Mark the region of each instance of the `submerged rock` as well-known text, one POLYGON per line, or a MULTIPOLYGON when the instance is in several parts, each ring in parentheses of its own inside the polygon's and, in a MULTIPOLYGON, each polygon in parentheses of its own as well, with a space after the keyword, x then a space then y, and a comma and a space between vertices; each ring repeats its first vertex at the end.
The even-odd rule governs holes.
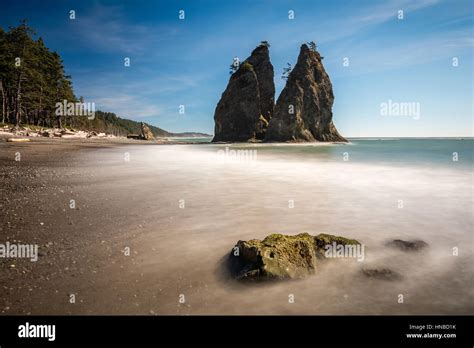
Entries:
POLYGON ((274 73, 273 67, 270 61, 268 45, 263 44, 254 49, 250 56, 240 65, 238 70, 232 74, 227 87, 223 93, 215 111, 214 117, 215 123, 215 135, 212 142, 242 142, 260 140, 264 138, 267 127, 273 113, 275 88, 273 79, 274 73))
POLYGON ((417 251, 422 249, 428 246, 429 245, 425 242, 421 240, 416 240, 408 241, 397 239, 387 242, 387 246, 393 247, 404 251, 417 251))
POLYGON ((394 280, 398 280, 402 278, 400 274, 388 268, 375 268, 371 269, 362 269, 363 274, 371 278, 383 280, 388 280, 392 281, 394 280))
POLYGON ((322 64, 322 58, 318 52, 303 44, 301 48, 297 63, 289 75, 286 85, 278 98, 274 113, 265 136, 265 141, 272 142, 309 142, 314 141, 337 142, 348 142, 337 131, 332 120, 332 108, 334 97, 331 82, 322 64))
POLYGON ((334 243, 341 245, 356 245, 361 244, 356 240, 349 239, 342 237, 325 234, 321 234, 317 236, 313 236, 307 233, 304 233, 293 236, 278 234, 272 234, 261 240, 254 239, 247 241, 239 241, 231 252, 229 257, 231 274, 237 279, 250 278, 300 278, 313 273, 317 267, 320 260, 325 258, 325 246, 334 243))

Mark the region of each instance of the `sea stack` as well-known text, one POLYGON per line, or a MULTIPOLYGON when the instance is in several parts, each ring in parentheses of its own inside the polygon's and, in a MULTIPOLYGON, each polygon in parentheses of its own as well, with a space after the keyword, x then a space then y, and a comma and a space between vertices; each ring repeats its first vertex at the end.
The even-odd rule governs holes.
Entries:
POLYGON ((289 75, 286 85, 278 98, 277 103, 264 140, 268 142, 312 142, 316 141, 331 142, 348 142, 337 131, 332 121, 332 108, 334 97, 331 82, 322 64, 322 58, 315 48, 311 48, 306 44, 302 44, 297 63, 289 75))
POLYGON ((142 136, 141 134, 142 139, 147 140, 153 140, 155 139, 153 134, 149 127, 145 124, 146 123, 141 122, 141 126, 142 136))
POLYGON ((263 140, 270 120, 273 114, 275 89, 274 82, 274 70, 270 61, 268 44, 263 43, 254 49, 250 56, 245 61, 241 63, 237 71, 232 74, 226 89, 223 93, 215 111, 214 117, 215 123, 215 135, 212 142, 242 142, 263 140))

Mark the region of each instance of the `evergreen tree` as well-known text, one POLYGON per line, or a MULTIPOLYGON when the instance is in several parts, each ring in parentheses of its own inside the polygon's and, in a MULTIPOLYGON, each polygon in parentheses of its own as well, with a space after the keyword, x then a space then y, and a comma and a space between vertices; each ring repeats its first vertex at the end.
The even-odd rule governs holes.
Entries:
POLYGON ((2 122, 13 123, 18 126, 21 122, 39 125, 51 126, 55 119, 61 127, 61 117, 55 117, 55 104, 65 99, 69 102, 76 102, 70 77, 65 74, 63 62, 58 54, 48 49, 41 38, 34 39, 35 33, 27 24, 26 20, 22 20, 18 27, 12 27, 6 32, 0 28, 0 96, 2 100, 2 122))
POLYGON ((287 67, 284 67, 283 70, 281 78, 285 80, 287 80, 290 74, 292 69, 292 65, 289 63, 287 63, 287 67))
MULTIPOLYGON (((67 126, 99 132, 104 132, 122 136, 132 133, 141 134, 141 126, 139 122, 119 118, 115 114, 96 111, 94 120, 90 120, 86 117, 80 117, 61 115, 56 115, 56 103, 65 101, 74 103, 78 101, 74 94, 70 75, 66 74, 63 62, 59 54, 48 49, 41 37, 35 39, 35 33, 27 24, 25 19, 16 27, 10 28, 7 32, 0 27, 0 79, 1 119, 2 123, 14 124, 18 126, 22 123, 26 124, 60 128, 67 126)), ((149 126, 155 136, 170 136, 171 134, 157 127, 149 126)), ((84 98, 80 97, 80 102, 84 102, 84 98)), ((234 64, 237 68, 239 64, 234 64)))

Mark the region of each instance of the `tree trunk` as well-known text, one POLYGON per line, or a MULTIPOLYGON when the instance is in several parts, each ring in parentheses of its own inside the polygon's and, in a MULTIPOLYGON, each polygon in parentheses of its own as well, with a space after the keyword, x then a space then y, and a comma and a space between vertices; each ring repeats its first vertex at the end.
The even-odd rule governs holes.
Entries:
MULTIPOLYGON (((57 125, 58 128, 61 129, 62 129, 61 119, 61 115, 56 115, 57 125)), ((59 87, 56 87, 56 100, 59 100, 59 87)), ((63 110, 63 113, 66 115, 67 114, 65 110, 63 110)))
POLYGON ((17 127, 18 127, 20 123, 21 111, 21 82, 22 74, 21 71, 18 77, 17 90, 15 106, 15 122, 17 127))
POLYGON ((39 104, 39 108, 37 112, 36 125, 39 125, 40 119, 42 117, 43 111, 42 101, 43 93, 43 87, 40 87, 40 93, 39 104))
POLYGON ((0 80, 0 87, 2 95, 2 122, 4 125, 5 121, 6 103, 4 90, 3 86, 3 82, 4 81, 0 80))

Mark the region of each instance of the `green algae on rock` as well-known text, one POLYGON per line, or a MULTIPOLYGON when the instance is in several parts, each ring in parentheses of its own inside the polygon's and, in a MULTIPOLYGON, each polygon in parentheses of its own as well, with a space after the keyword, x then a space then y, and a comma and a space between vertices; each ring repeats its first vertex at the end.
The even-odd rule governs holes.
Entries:
POLYGON ((314 273, 318 265, 319 261, 325 258, 325 246, 334 243, 341 245, 361 245, 357 240, 349 239, 343 237, 326 234, 321 234, 314 236, 307 233, 302 233, 294 236, 279 234, 272 234, 261 240, 254 239, 247 241, 239 241, 230 253, 230 270, 233 276, 238 279, 251 278, 301 278, 314 273))

